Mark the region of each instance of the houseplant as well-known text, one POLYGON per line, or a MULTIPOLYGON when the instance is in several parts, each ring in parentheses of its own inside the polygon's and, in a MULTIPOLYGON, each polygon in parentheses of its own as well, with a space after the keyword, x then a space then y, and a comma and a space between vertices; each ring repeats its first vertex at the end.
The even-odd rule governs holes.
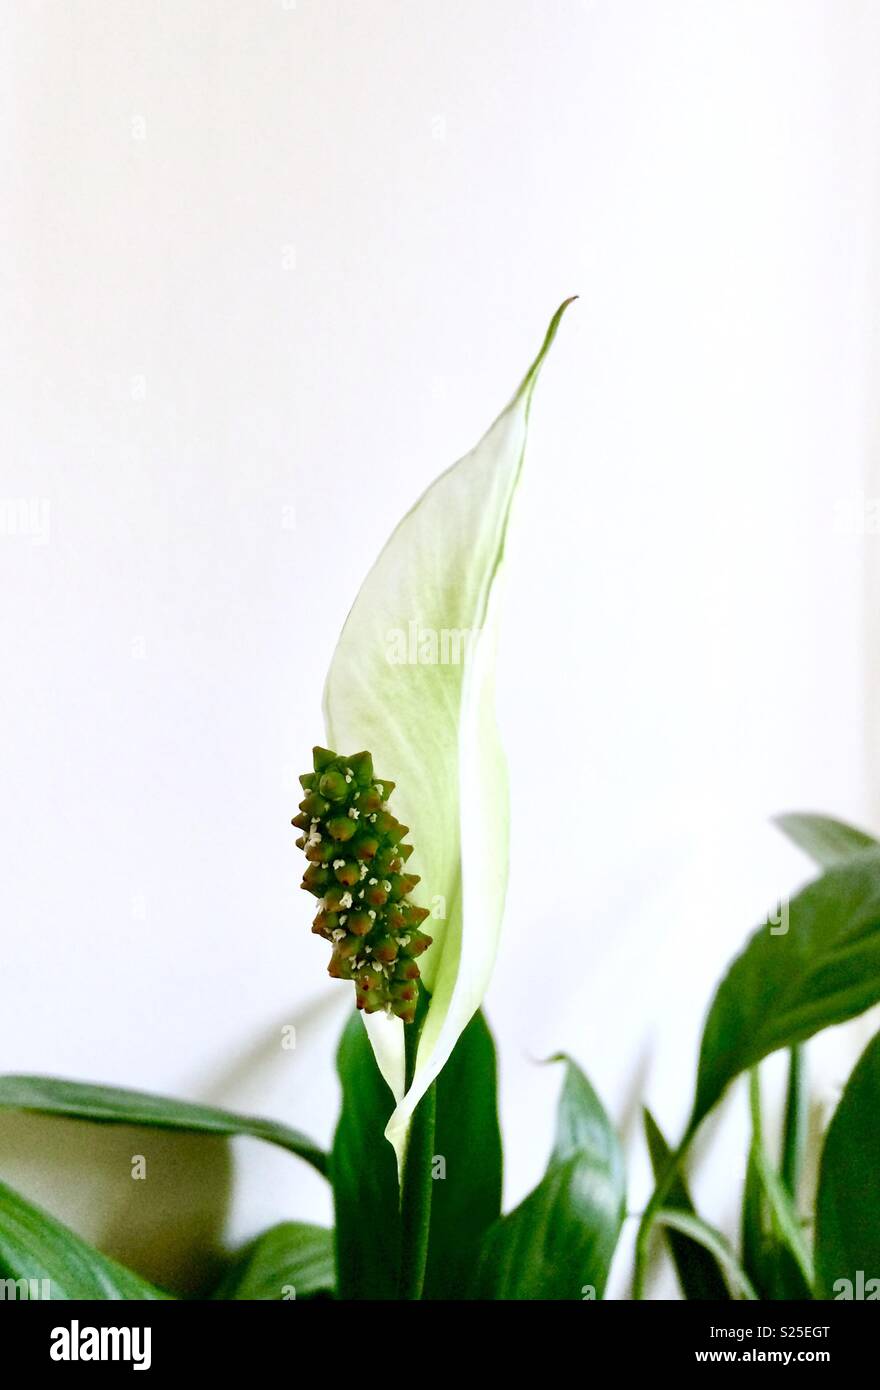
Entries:
MULTIPOLYGON (((530 407, 538 376, 570 300, 552 318, 541 350, 508 405, 475 448, 438 479, 402 521, 370 571, 346 620, 328 673, 324 703, 326 743, 315 748, 295 820, 306 859, 304 885, 318 900, 314 931, 331 945, 331 975, 353 984, 357 1005, 338 1047, 342 1108, 330 1153, 282 1123, 117 1088, 33 1076, 0 1076, 0 1107, 78 1118, 84 1122, 144 1125, 204 1134, 245 1134, 282 1146, 333 1184, 334 1230, 289 1221, 273 1227, 238 1253, 212 1295, 222 1299, 601 1299, 625 1217, 626 1185, 621 1147, 604 1107, 578 1065, 564 1057, 555 1137, 544 1178, 513 1212, 501 1214, 502 1147, 497 1115, 494 1045, 481 1009, 499 940, 507 875, 507 786, 494 715, 494 664, 509 519, 523 463, 530 407)), ((757 929, 718 987, 704 1029, 692 1113, 683 1138, 673 1148, 646 1111, 645 1130, 657 1186, 639 1222, 633 1296, 642 1297, 655 1234, 663 1231, 685 1296, 693 1299, 840 1297, 880 1275, 880 1204, 869 1194, 880 1155, 874 1114, 880 1089, 880 1041, 874 1040, 855 1069, 825 1138, 813 1236, 802 1220, 804 1042, 818 1030, 858 1015, 880 999, 880 848, 865 833, 820 816, 788 816, 780 825, 818 861, 822 874, 787 905, 785 924, 766 922, 757 929), (696 1214, 683 1173, 694 1135, 737 1077, 749 1073, 753 1132, 744 1168, 743 1234, 738 1250, 696 1214), (784 1048, 791 1054, 788 1099, 779 1160, 769 1151, 757 1071, 763 1058, 784 1048)), ((158 1299, 168 1295, 106 1256, 0 1183, 0 1275, 24 1297, 158 1299)))

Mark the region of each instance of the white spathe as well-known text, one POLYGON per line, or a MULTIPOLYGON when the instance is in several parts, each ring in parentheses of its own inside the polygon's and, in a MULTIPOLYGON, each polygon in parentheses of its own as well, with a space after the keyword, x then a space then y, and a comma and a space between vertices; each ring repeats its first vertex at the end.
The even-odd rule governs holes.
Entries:
POLYGON ((348 616, 330 665, 324 695, 328 744, 342 754, 369 749, 378 776, 395 780, 394 810, 408 826, 415 852, 408 866, 422 876, 414 899, 431 911, 426 927, 434 941, 422 961, 422 977, 432 996, 420 1040, 412 1084, 403 1095, 403 1024, 383 1017, 370 1022, 369 1033, 377 1061, 398 1102, 386 1132, 401 1160, 412 1112, 442 1068, 489 986, 501 926, 508 871, 508 777, 495 719, 494 676, 499 614, 498 593, 511 508, 524 458, 529 410, 537 375, 570 299, 554 315, 539 353, 511 401, 476 447, 437 479, 397 527, 365 581, 348 616))

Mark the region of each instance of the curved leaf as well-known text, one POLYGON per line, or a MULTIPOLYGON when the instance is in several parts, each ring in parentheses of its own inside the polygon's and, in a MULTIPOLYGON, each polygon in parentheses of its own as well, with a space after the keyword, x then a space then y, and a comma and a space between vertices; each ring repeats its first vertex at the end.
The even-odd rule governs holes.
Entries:
POLYGON ((357 1014, 352 1014, 342 1035, 336 1064, 343 1088, 342 1108, 330 1157, 330 1175, 334 1193, 337 1290, 339 1299, 397 1299, 400 1264, 400 1198, 396 1157, 384 1138, 384 1129, 394 1107, 394 1098, 376 1064, 366 1033, 357 1014))
POLYGON ((328 1156, 305 1136, 278 1121, 242 1115, 223 1109, 127 1089, 34 1075, 0 1075, 0 1109, 13 1109, 85 1120, 98 1123, 144 1126, 221 1136, 250 1136, 275 1144, 301 1157, 319 1172, 326 1176, 328 1156))
POLYGON ((412 1083, 405 1097, 400 1097, 403 1047, 401 1023, 379 1016, 368 1026, 384 1076, 400 1100, 389 1121, 388 1136, 402 1161, 408 1124, 417 1104, 451 1054, 456 1041, 482 1001, 494 963, 507 883, 507 794, 505 766, 495 723, 493 679, 499 615, 499 588, 510 512, 523 461, 529 410, 535 382, 564 310, 563 304, 551 322, 543 346, 513 399, 477 446, 436 481, 397 527, 363 584, 345 624, 329 669, 323 700, 329 746, 370 749, 380 773, 395 780, 397 812, 410 827, 415 852, 409 866, 423 877, 416 899, 432 913, 426 927, 435 942, 422 959, 424 979, 432 997, 422 1033, 412 1083))
POLYGON ((324 1228, 298 1222, 285 1222, 272 1227, 245 1248, 213 1296, 214 1300, 298 1300, 332 1292, 335 1281, 333 1232, 324 1228))
POLYGON ((793 898, 786 913, 756 929, 718 987, 704 1027, 693 1108, 684 1137, 666 1174, 660 1179, 641 1218, 636 1243, 634 1298, 643 1296, 650 1230, 698 1127, 734 1079, 774 1051, 796 1045, 825 1028, 858 1016, 880 1000, 880 847, 872 847, 837 863, 793 898))
POLYGON ((103 1255, 55 1219, 0 1182, 0 1277, 19 1283, 14 1297, 48 1297, 54 1300, 163 1300, 170 1297, 113 1260, 103 1255))
POLYGON ((774 1051, 800 1042, 825 1028, 860 1014, 880 999, 880 847, 861 852, 830 869, 790 901, 787 931, 778 935, 766 924, 755 932, 718 987, 704 1029, 690 1134, 717 1101, 730 1081, 774 1051))
MULTIPOLYGON (((667 1237, 681 1287, 687 1301, 722 1301, 730 1298, 727 1286, 717 1260, 705 1245, 680 1232, 670 1229, 667 1237)), ((645 1107, 643 1114, 645 1131, 655 1182, 659 1180, 672 1159, 673 1154, 650 1111, 645 1107)), ((692 1215, 697 1215, 686 1184, 681 1174, 677 1174, 666 1198, 667 1209, 683 1211, 692 1215)))
POLYGON ((625 1178, 620 1144, 601 1103, 584 1075, 570 1059, 558 1058, 566 1062, 566 1074, 558 1109, 556 1142, 545 1176, 519 1207, 492 1226, 485 1237, 470 1296, 490 1300, 579 1300, 602 1297, 623 1221, 625 1201, 625 1178))
POLYGON ((816 1206, 816 1260, 820 1297, 842 1296, 838 1283, 847 1280, 855 1291, 861 1278, 861 1296, 880 1297, 880 1203, 876 1197, 880 1159, 880 1033, 869 1043, 852 1073, 827 1132, 822 1155, 816 1206), (872 1290, 865 1290, 866 1281, 877 1280, 872 1290))
POLYGON ((663 1208, 654 1217, 658 1224, 678 1233, 703 1246, 725 1272, 734 1296, 751 1301, 758 1299, 755 1290, 725 1237, 714 1228, 694 1214, 685 1211, 663 1208))
POLYGON ((774 818, 774 822, 785 835, 815 861, 821 868, 828 868, 845 861, 865 849, 876 847, 877 841, 867 833, 837 819, 812 813, 785 813, 774 818))

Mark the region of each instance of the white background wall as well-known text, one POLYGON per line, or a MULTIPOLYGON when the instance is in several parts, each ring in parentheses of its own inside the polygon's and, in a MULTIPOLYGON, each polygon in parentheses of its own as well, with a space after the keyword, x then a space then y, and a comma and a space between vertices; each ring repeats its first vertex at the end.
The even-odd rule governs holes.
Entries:
MULTIPOLYGON (((632 1139, 633 1208, 645 1198, 636 1104, 645 1094, 670 1131, 687 1110, 701 1015, 723 965, 772 900, 804 878, 808 866, 766 823, 781 808, 819 808, 880 826, 867 757, 865 550, 870 540, 840 526, 841 500, 860 505, 875 436, 879 5, 868 0, 408 0, 12 1, 0 13, 2 130, 2 497, 47 503, 48 532, 0 537, 3 755, 0 832, 5 931, 0 990, 0 1067, 119 1082, 276 1113, 327 1141, 337 1105, 331 1050, 351 1000, 326 979, 289 823, 311 744, 321 738, 319 694, 336 635, 361 578, 393 524, 433 476, 473 443, 517 382, 559 300, 578 291, 539 389, 509 592, 499 698, 513 781, 514 867, 503 951, 487 1005, 501 1047, 508 1201, 515 1202, 542 1171, 558 1080, 534 1060, 564 1047, 579 1059, 632 1139), (564 827, 537 810, 561 765, 576 794, 564 827), (281 1024, 298 1026, 297 1051, 279 1048, 281 1024), (567 874, 548 873, 547 834, 567 874)), ((328 1217, 323 1185, 294 1160, 245 1141, 233 1147, 5 1116, 0 1121, 0 1172, 115 1253, 162 1279, 172 1267, 286 1215, 328 1217), (149 1152, 151 1180, 130 1182, 131 1152, 149 1152)), ((697 1182, 707 1215, 724 1223, 736 1210, 743 1097, 732 1098, 725 1156, 697 1182)), ((821 1048, 820 1095, 833 1097, 856 1047, 852 1031, 821 1048)))

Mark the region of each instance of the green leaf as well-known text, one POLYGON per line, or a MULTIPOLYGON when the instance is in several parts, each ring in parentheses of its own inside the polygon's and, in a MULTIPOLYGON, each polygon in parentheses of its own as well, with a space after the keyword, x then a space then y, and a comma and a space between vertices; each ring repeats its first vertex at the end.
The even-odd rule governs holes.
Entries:
MULTIPOLYGON (((793 898, 786 913, 777 914, 753 933, 718 987, 704 1027, 693 1108, 684 1137, 675 1155, 680 1164, 702 1121, 735 1078, 776 1050, 798 1044, 825 1028, 857 1016, 880 1000, 880 846, 862 850, 832 867, 793 898)), ((672 1166, 655 1189, 641 1219, 637 1236, 633 1297, 643 1296, 650 1230, 675 1174, 672 1166)))
POLYGON ((765 1145, 761 1112, 759 1068, 752 1068, 750 1075, 750 1101, 752 1132, 743 1202, 743 1251, 745 1267, 762 1297, 774 1300, 802 1300, 812 1298, 813 1271, 811 1258, 792 1197, 772 1163, 765 1145))
MULTIPOLYGON (((692 1301, 716 1301, 730 1299, 728 1288, 717 1260, 704 1244, 670 1228, 667 1238, 684 1297, 692 1301)), ((645 1107, 643 1115, 646 1136, 655 1182, 659 1179, 673 1159, 673 1154, 650 1111, 645 1107)), ((681 1174, 677 1174, 666 1198, 667 1209, 681 1211, 693 1215, 697 1215, 686 1184, 681 1174)))
POLYGON ((755 932, 718 987, 703 1033, 694 1106, 688 1133, 692 1134, 735 1077, 778 1049, 800 1042, 825 1028, 860 1014, 880 999, 880 850, 871 848, 830 869, 791 900, 787 931, 778 935, 766 924, 755 932))
POLYGON ((741 1210, 741 1237, 742 1261, 745 1271, 762 1298, 768 1299, 773 1297, 772 1289, 775 1283, 775 1272, 769 1233, 767 1229, 766 1210, 763 1185, 758 1171, 753 1142, 749 1147, 741 1210))
POLYGON ((241 1115, 222 1109, 158 1096, 133 1090, 33 1075, 0 1075, 0 1108, 28 1111, 102 1123, 144 1126, 221 1136, 250 1136, 275 1144, 297 1155, 323 1174, 327 1171, 327 1155, 305 1136, 277 1121, 241 1115))
POLYGON ((863 850, 877 846, 877 841, 867 833, 837 819, 812 813, 788 813, 777 816, 774 821, 778 828, 822 868, 829 868, 843 862, 863 850))
POLYGON ((481 1010, 475 1015, 459 1039, 451 1057, 436 1083, 436 1120, 434 1150, 438 1160, 433 1192, 427 1269, 423 1297, 429 1299, 460 1299, 471 1275, 483 1235, 501 1213, 502 1147, 498 1120, 495 1045, 481 1010))
POLYGON ((359 1015, 354 1013, 343 1032, 336 1063, 342 1084, 342 1108, 330 1158, 330 1175, 334 1193, 336 1238, 337 1296, 341 1299, 397 1299, 400 1263, 400 1224, 398 1172, 394 1151, 385 1140, 384 1130, 394 1106, 394 1097, 380 1073, 359 1015))
POLYGON ((618 1139, 600 1102, 586 1078, 569 1058, 556 1058, 566 1062, 565 1079, 558 1109, 556 1143, 544 1178, 517 1208, 492 1226, 485 1237, 470 1296, 490 1300, 577 1300, 602 1297, 624 1217, 625 1183, 622 1155, 618 1139))
POLYGON ((702 1245, 725 1272, 733 1295, 746 1300, 756 1300, 758 1295, 724 1236, 696 1215, 684 1211, 663 1208, 655 1215, 657 1223, 702 1245))
POLYGON ((245 1248, 213 1296, 221 1300, 299 1300, 332 1292, 335 1282, 333 1232, 324 1228, 297 1222, 285 1222, 270 1228, 245 1248))
POLYGON ((829 1127, 822 1154, 816 1206, 816 1259, 820 1297, 832 1298, 845 1296, 839 1282, 847 1279, 856 1290, 861 1272, 862 1297, 866 1296, 864 1286, 866 1279, 879 1281, 866 1293, 875 1299, 880 1293, 880 1202, 878 1198, 878 1177, 880 1166, 880 1034, 876 1035, 866 1048, 851 1075, 829 1127))
POLYGON ((363 584, 346 621, 328 673, 324 702, 328 746, 339 749, 370 749, 380 773, 396 782, 395 811, 410 828, 415 853, 408 866, 423 878, 414 899, 432 912, 424 927, 435 940, 420 962, 432 998, 422 1033, 412 1084, 403 1097, 403 1024, 376 1014, 366 1023, 383 1073, 399 1100, 387 1130, 402 1162, 408 1125, 416 1106, 451 1054, 456 1041, 483 1000, 496 956, 508 874, 508 803, 506 770, 494 716, 494 669, 508 522, 524 456, 528 417, 535 382, 564 310, 562 305, 551 322, 543 346, 510 404, 474 449, 436 480, 399 524, 363 584))
POLYGON ((789 1063, 784 1122, 780 1175, 793 1201, 797 1201, 807 1142, 809 1097, 808 1087, 806 1083, 806 1048, 799 1044, 789 1050, 789 1063))
POLYGON ((20 1281, 15 1297, 28 1297, 33 1286, 33 1297, 45 1297, 43 1281, 47 1281, 48 1296, 54 1300, 163 1300, 169 1297, 129 1270, 102 1254, 41 1209, 31 1204, 4 1184, 0 1182, 0 1279, 20 1281))

